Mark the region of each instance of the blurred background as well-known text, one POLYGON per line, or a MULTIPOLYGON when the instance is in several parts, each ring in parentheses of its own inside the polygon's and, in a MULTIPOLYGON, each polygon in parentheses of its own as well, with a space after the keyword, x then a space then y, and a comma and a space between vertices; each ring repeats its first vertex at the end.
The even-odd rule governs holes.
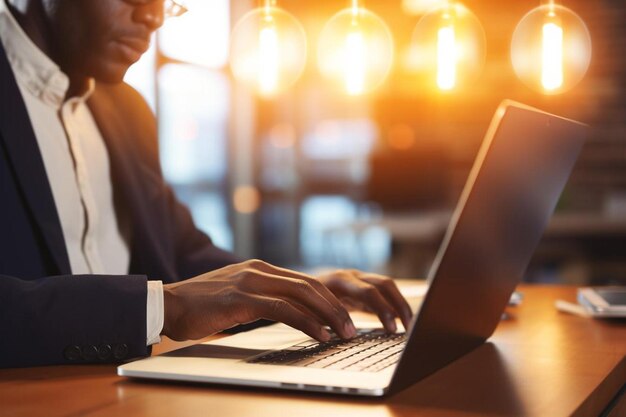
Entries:
POLYGON ((477 80, 446 92, 415 76, 412 66, 411 42, 415 26, 434 0, 367 0, 362 4, 387 22, 395 44, 392 70, 382 85, 368 94, 347 96, 321 76, 317 64, 316 43, 327 20, 350 3, 343 0, 280 0, 278 5, 296 17, 304 26, 309 50, 303 74, 294 85, 278 96, 265 98, 235 79, 229 65, 230 34, 237 21, 260 3, 247 0, 187 0, 188 14, 168 21, 156 35, 151 50, 128 72, 126 80, 144 95, 158 117, 162 163, 166 179, 191 210, 198 227, 208 233, 216 244, 247 258, 255 257, 283 266, 305 269, 324 267, 358 268, 405 278, 425 277, 494 111, 505 97, 589 124, 593 128, 551 222, 527 272, 526 281, 583 284, 626 283, 626 4, 623 0, 567 0, 564 5, 576 11, 588 27, 593 45, 591 64, 582 82, 560 95, 546 95, 529 88, 515 76, 510 57, 511 39, 517 23, 540 1, 516 0, 467 0, 463 3, 479 18, 486 36, 486 60, 477 80))

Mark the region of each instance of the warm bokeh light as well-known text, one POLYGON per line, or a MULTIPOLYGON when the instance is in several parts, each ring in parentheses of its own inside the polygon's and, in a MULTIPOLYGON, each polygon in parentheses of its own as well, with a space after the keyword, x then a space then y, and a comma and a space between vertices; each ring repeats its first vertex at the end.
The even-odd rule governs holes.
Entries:
POLYGON ((569 9, 560 5, 547 4, 534 9, 524 16, 517 26, 513 35, 511 46, 511 58, 514 69, 518 77, 529 87, 545 94, 558 94, 568 91, 581 81, 589 66, 591 58, 591 39, 586 26, 581 18, 575 13, 569 9))
POLYGON ((446 0, 402 0, 402 8, 405 13, 415 15, 422 15, 437 7, 441 7, 446 5, 448 1, 446 0))
POLYGON ((233 195, 233 205, 235 210, 240 213, 247 214, 251 214, 257 211, 260 206, 261 200, 260 192, 255 186, 243 185, 235 188, 233 195))
POLYGON ((275 26, 268 26, 261 30, 259 38, 259 47, 260 65, 258 85, 262 94, 271 94, 277 90, 278 86, 278 62, 279 58, 277 32, 275 26))
POLYGON ((416 133, 414 129, 410 126, 405 124, 397 124, 390 127, 387 133, 387 141, 389 146, 394 150, 403 151, 411 149, 415 145, 416 141, 416 133))
POLYGON ((542 56, 542 85, 547 90, 554 90, 562 86, 563 80, 563 69, 562 65, 563 51, 563 32, 561 27, 555 23, 552 22, 544 24, 543 29, 542 56))
POLYGON ((455 86, 456 78, 456 55, 455 32, 452 24, 448 24, 440 28, 438 32, 437 57, 437 83, 440 89, 445 90, 450 90, 455 86))
POLYGON ((334 15, 328 22, 320 35, 318 47, 318 65, 322 74, 334 83, 346 94, 355 96, 371 92, 383 83, 390 71, 393 59, 393 40, 387 25, 376 15, 370 11, 359 6, 356 0, 351 7, 343 10, 334 15))
POLYGON ((357 95, 361 93, 365 90, 366 60, 366 48, 362 33, 358 30, 355 30, 347 35, 345 49, 347 53, 346 56, 344 73, 346 90, 349 95, 357 95))
POLYGON ((409 65, 416 75, 428 84, 435 85, 441 90, 446 91, 453 90, 460 86, 468 85, 479 76, 485 62, 486 48, 485 34, 480 22, 472 12, 460 3, 450 2, 443 6, 433 9, 421 18, 414 31, 410 50, 409 65))
POLYGON ((268 97, 279 94, 294 84, 302 73, 306 62, 306 37, 302 25, 289 13, 268 1, 265 6, 253 10, 248 13, 236 24, 231 37, 231 45, 230 64, 236 79, 250 86, 263 96, 268 97))

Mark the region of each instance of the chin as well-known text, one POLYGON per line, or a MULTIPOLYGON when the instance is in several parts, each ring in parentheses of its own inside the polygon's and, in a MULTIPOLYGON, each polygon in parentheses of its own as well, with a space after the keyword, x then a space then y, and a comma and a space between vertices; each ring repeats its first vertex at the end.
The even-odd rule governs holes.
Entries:
POLYGON ((110 84, 114 84, 123 82, 124 77, 130 65, 126 64, 120 65, 121 64, 109 65, 104 65, 100 66, 96 71, 92 71, 92 77, 98 82, 110 84))

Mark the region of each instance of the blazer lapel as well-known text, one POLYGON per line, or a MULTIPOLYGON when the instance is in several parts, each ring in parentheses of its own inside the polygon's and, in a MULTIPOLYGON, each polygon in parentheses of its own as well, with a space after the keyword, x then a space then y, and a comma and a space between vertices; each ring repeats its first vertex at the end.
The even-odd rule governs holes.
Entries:
POLYGON ((124 210, 129 217, 132 231, 131 242, 131 260, 130 271, 165 280, 174 279, 178 276, 170 260, 169 249, 170 242, 164 241, 163 218, 167 215, 163 212, 157 188, 164 187, 162 179, 145 166, 141 158, 151 158, 158 157, 157 149, 150 149, 155 155, 143 155, 135 149, 137 141, 154 140, 157 135, 154 117, 136 119, 137 114, 132 112, 128 113, 124 109, 131 99, 125 93, 124 86, 98 85, 88 104, 108 150, 117 209, 124 210))
POLYGON ((71 274, 71 269, 58 214, 41 155, 33 129, 25 105, 4 50, 0 44, 0 101, 0 136, 4 139, 4 143, 18 181, 32 215, 40 229, 49 250, 56 264, 59 274, 71 274))

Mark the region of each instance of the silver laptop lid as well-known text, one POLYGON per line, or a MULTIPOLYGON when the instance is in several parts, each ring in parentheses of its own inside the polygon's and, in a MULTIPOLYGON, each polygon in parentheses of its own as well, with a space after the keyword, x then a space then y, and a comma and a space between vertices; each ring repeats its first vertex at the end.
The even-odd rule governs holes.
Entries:
POLYGON ((483 343, 494 331, 511 293, 520 281, 561 194, 583 144, 587 129, 586 125, 550 114, 506 99, 498 108, 479 151, 429 276, 430 286, 411 330, 407 346, 396 368, 388 392, 396 392, 440 368, 483 343))

